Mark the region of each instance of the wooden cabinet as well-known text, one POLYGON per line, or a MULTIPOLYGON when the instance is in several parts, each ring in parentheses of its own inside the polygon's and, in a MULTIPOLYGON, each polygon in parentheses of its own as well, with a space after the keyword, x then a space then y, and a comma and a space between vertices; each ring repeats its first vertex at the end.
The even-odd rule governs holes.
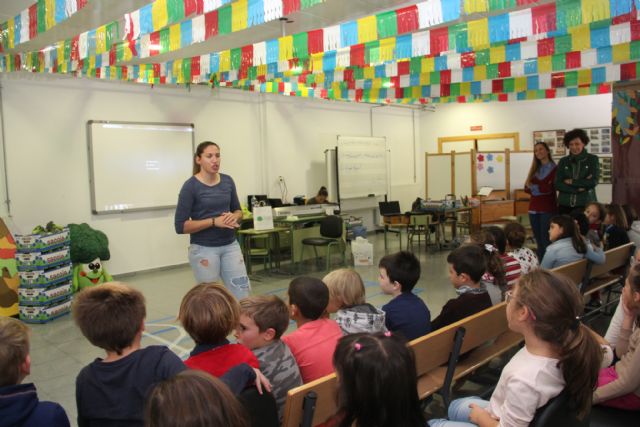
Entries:
POLYGON ((487 201, 481 202, 479 208, 473 210, 473 224, 483 224, 502 221, 502 218, 506 216, 514 216, 514 200, 502 200, 500 201, 487 201))

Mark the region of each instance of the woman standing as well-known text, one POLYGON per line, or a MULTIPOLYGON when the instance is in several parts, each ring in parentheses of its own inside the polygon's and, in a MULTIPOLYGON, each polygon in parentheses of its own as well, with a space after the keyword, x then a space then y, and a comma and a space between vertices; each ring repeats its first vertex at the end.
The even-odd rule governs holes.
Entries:
POLYGON ((531 195, 529 207, 529 217, 537 247, 537 254, 540 261, 543 257, 547 246, 550 244, 548 231, 551 217, 556 214, 556 192, 554 184, 557 167, 551 156, 550 150, 547 144, 543 142, 539 142, 534 145, 534 157, 525 186, 525 191, 531 195))
POLYGON ((239 227, 242 213, 234 182, 230 176, 220 173, 220 149, 216 143, 206 141, 199 144, 194 157, 193 176, 185 182, 180 192, 175 215, 175 229, 178 234, 190 234, 189 261, 198 284, 211 282, 222 281, 238 300, 250 294, 250 284, 241 250, 235 236, 235 229, 239 227))
POLYGON ((599 176, 599 164, 598 157, 585 151, 585 147, 589 142, 589 138, 583 129, 574 129, 564 135, 564 145, 570 150, 570 154, 561 159, 558 166, 555 179, 555 186, 559 193, 558 200, 560 214, 568 214, 575 209, 584 209, 589 202, 597 201, 595 190, 599 176))

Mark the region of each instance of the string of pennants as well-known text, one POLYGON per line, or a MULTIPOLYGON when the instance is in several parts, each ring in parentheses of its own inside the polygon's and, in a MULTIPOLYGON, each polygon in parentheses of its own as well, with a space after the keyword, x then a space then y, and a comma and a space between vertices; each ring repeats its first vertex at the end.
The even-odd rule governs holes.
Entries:
MULTIPOLYGON (((111 51, 124 53, 118 60, 128 60, 134 57, 144 58, 181 49, 206 40, 212 37, 239 31, 275 20, 292 13, 309 8, 325 1, 323 0, 156 0, 143 7, 125 15, 122 19, 111 22, 40 50, 42 52, 57 51, 60 62, 85 59, 111 51)), ((0 51, 13 48, 21 42, 19 28, 23 25, 14 20, 10 20, 0 26, 0 51)))
POLYGON ((29 7, 14 17, 0 24, 0 52, 31 40, 40 34, 51 29, 58 24, 64 21, 82 9, 87 5, 88 0, 38 0, 29 7))
MULTIPOLYGON (((383 44, 384 51, 391 52, 396 50, 401 53, 414 46, 412 51, 421 50, 421 54, 435 56, 450 50, 464 52, 492 44, 552 32, 562 32, 578 25, 612 18, 623 19, 633 11, 634 0, 579 0, 551 3, 411 35, 414 31, 453 21, 461 17, 460 0, 428 0, 415 5, 370 16, 325 28, 283 37, 219 53, 223 59, 228 56, 242 54, 244 66, 264 64, 349 48, 363 50, 365 45, 378 42, 383 44)), ((313 6, 323 0, 241 0, 222 6, 230 0, 210 2, 203 0, 157 0, 143 8, 125 16, 125 41, 118 42, 118 22, 113 22, 31 54, 46 56, 45 62, 54 66, 77 60, 86 60, 98 67, 104 64, 112 65, 135 58, 144 58, 184 48, 219 34, 226 34, 265 22, 265 18, 274 19, 297 10, 313 6), (195 18, 158 30, 160 26, 173 22, 186 14, 198 13, 195 18)), ((495 10, 500 6, 511 7, 534 2, 530 0, 476 0, 463 2, 466 11, 495 10)), ((382 56, 379 60, 395 60, 382 56)))
MULTIPOLYGON (((116 66, 119 61, 127 60, 126 47, 138 48, 140 35, 149 28, 142 25, 136 31, 136 19, 131 19, 127 32, 133 40, 109 51, 83 60, 71 54, 72 46, 66 43, 63 49, 0 56, 0 72, 19 71, 67 73, 104 79, 156 84, 184 84, 208 82, 212 85, 238 88, 258 92, 361 102, 389 102, 412 103, 534 99, 608 92, 612 82, 636 79, 640 57, 640 22, 636 16, 640 0, 563 0, 428 31, 415 31, 432 25, 419 19, 421 8, 456 4, 460 1, 432 0, 409 7, 375 15, 340 25, 284 37, 226 51, 162 63, 116 66)), ((463 0, 464 12, 501 9, 535 2, 526 0, 463 0)), ((196 1, 194 12, 200 12, 196 1)))

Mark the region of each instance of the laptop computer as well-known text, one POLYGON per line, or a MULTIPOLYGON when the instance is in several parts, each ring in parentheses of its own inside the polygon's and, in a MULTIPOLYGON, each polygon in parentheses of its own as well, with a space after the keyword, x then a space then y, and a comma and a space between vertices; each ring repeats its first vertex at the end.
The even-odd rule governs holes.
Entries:
POLYGON ((378 202, 379 206, 380 214, 383 216, 402 215, 400 208, 399 201, 392 201, 390 202, 378 202))
POLYGON ((281 207, 284 206, 282 200, 279 198, 268 198, 267 203, 273 208, 281 207))

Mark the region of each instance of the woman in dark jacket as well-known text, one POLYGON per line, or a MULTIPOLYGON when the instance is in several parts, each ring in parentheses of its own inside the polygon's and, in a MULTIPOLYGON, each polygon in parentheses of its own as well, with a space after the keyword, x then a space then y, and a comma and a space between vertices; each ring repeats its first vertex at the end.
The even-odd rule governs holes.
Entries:
POLYGON ((568 214, 576 208, 583 209, 589 202, 597 201, 595 190, 599 176, 599 164, 598 157, 585 151, 585 147, 589 142, 589 137, 583 129, 574 129, 564 135, 564 145, 570 150, 570 154, 561 159, 558 166, 555 179, 555 186, 558 191, 559 214, 568 214))

